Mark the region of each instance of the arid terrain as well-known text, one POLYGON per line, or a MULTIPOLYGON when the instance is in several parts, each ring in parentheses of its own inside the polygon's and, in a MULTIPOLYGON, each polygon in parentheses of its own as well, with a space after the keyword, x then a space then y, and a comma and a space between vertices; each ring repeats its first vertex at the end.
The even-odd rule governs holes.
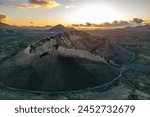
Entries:
MULTIPOLYGON (((125 100, 129 99, 134 100, 140 100, 150 99, 150 26, 143 26, 141 27, 132 28, 130 27, 121 29, 103 30, 98 29, 92 30, 82 30, 80 33, 80 30, 70 29, 74 33, 65 33, 66 35, 62 39, 66 40, 57 42, 60 48, 56 49, 57 53, 64 57, 69 56, 75 56, 79 61, 75 62, 78 64, 81 64, 85 70, 89 63, 85 62, 81 63, 79 59, 85 59, 89 61, 92 61, 92 65, 98 63, 93 63, 93 60, 97 62, 101 61, 114 67, 120 70, 122 74, 120 78, 110 86, 105 88, 102 90, 84 90, 77 92, 54 93, 46 92, 47 93, 41 92, 28 92, 20 90, 12 89, 5 87, 1 82, 0 89, 0 99, 37 99, 35 100, 41 99, 54 100, 65 99, 63 100, 72 99, 79 99, 110 100, 125 100), (69 40, 70 42, 65 43, 68 35, 74 36, 69 40), (82 37, 81 39, 78 39, 78 35, 82 37), (60 47, 63 47, 67 50, 61 51, 64 49, 60 47), (113 52, 116 53, 112 56, 111 56, 113 52), (134 52, 133 56, 130 54, 134 52), (81 49, 83 51, 77 51, 81 49), (102 59, 104 55, 104 60, 102 59)), ((59 34, 69 31, 60 25, 56 27, 48 29, 35 29, 21 28, 11 27, 1 24, 0 31, 0 65, 2 66, 6 65, 8 70, 11 65, 14 65, 8 62, 11 58, 16 59, 15 56, 22 51, 27 48, 31 44, 45 38, 54 36, 57 40, 59 34)), ((4 82, 5 77, 0 71, 0 76, 4 82)), ((106 69, 103 71, 109 74, 111 72, 106 69)), ((43 62, 44 60, 43 58, 35 63, 43 62)), ((16 78, 15 80, 16 84, 21 81, 16 78)), ((9 70, 8 72, 3 74, 7 74, 9 75, 5 75, 10 77, 9 70)), ((1 71, 5 70, 4 67, 0 67, 1 71)), ((15 73, 14 67, 12 67, 12 71, 15 73)), ((27 56, 23 57, 28 61, 27 56)), ((11 77, 18 77, 16 74, 11 77)), ((94 73, 101 73, 99 71, 94 73)), ((43 53, 40 57, 43 57, 43 53)), ((18 57, 17 60, 21 60, 18 57)), ((75 69, 68 66, 71 69, 75 69)), ((71 76, 74 73, 70 73, 71 76)), ((11 82, 7 84, 13 84, 11 82)), ((88 81, 84 83, 89 83, 88 81)), ((100 67, 97 67, 96 70, 100 67)), ((87 69, 90 71, 91 69, 87 69)), ((37 77, 35 74, 35 78, 37 77)))

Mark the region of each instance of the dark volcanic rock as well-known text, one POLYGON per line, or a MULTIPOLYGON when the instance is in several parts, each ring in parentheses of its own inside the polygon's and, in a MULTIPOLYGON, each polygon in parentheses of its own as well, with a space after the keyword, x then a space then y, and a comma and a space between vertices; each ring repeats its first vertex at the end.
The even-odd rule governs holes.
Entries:
POLYGON ((127 51, 120 47, 113 44, 107 39, 100 38, 96 36, 89 35, 88 33, 81 31, 70 31, 59 34, 55 36, 40 40, 28 46, 25 50, 21 52, 17 55, 11 58, 4 62, 0 66, 0 81, 4 84, 9 87, 26 90, 35 91, 43 91, 54 92, 71 91, 82 90, 91 88, 95 87, 106 86, 113 83, 120 75, 120 71, 107 63, 106 58, 111 60, 113 60, 113 54, 117 53, 114 57, 117 57, 117 61, 127 62, 129 59, 124 60, 124 56, 129 55, 127 51))
POLYGON ((119 70, 115 69, 104 63, 94 64, 96 63, 91 63, 86 60, 85 60, 74 58, 57 56, 55 57, 46 56, 41 59, 38 57, 31 58, 30 62, 28 63, 21 64, 17 63, 17 60, 12 62, 9 61, 7 62, 8 66, 6 64, 4 65, 6 68, 1 69, 1 81, 7 86, 16 88, 21 89, 36 91, 48 91, 53 92, 68 91, 85 89, 90 88, 97 86, 102 85, 111 81, 115 78, 119 76, 120 73, 119 70))

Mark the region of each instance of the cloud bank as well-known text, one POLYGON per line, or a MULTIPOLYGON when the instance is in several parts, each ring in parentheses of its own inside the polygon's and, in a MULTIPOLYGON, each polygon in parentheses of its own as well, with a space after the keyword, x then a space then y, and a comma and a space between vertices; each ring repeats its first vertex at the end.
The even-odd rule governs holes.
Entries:
POLYGON ((6 23, 8 19, 7 15, 3 14, 0 13, 0 22, 2 22, 6 23))
POLYGON ((29 2, 24 4, 16 4, 15 6, 18 8, 24 9, 37 8, 41 7, 42 8, 53 8, 59 6, 60 4, 53 0, 29 0, 29 2))
POLYGON ((79 27, 122 27, 133 26, 142 25, 144 22, 144 20, 139 18, 133 18, 132 20, 128 21, 122 21, 124 20, 110 22, 106 22, 98 24, 88 22, 85 24, 72 24, 72 26, 79 27))

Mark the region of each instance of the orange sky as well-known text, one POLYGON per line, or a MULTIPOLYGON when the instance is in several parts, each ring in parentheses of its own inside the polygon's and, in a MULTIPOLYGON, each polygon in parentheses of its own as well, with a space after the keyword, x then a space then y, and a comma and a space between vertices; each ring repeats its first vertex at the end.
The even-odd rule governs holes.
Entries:
POLYGON ((18 0, 8 0, 10 1, 5 0, 1 0, 0 3, 0 21, 5 22, 9 23, 8 24, 21 26, 22 25, 30 25, 39 26, 52 25, 61 24, 65 25, 78 24, 84 24, 88 22, 99 24, 105 22, 111 22, 115 20, 126 20, 124 21, 130 20, 136 17, 141 18, 145 20, 149 20, 150 19, 150 15, 149 13, 150 9, 149 4, 150 4, 150 0, 106 0, 54 0, 18 0))

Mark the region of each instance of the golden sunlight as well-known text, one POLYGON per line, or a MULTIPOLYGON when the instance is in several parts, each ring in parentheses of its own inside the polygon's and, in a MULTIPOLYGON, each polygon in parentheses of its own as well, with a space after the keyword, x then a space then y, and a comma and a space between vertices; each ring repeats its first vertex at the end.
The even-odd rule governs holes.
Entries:
POLYGON ((87 4, 89 5, 80 6, 80 7, 75 9, 75 11, 74 11, 68 15, 68 20, 72 22, 73 23, 78 23, 76 24, 89 22, 94 23, 110 22, 111 22, 111 21, 124 19, 124 16, 120 13, 119 12, 119 11, 110 6, 106 5, 99 4, 101 5, 95 4, 87 4))

